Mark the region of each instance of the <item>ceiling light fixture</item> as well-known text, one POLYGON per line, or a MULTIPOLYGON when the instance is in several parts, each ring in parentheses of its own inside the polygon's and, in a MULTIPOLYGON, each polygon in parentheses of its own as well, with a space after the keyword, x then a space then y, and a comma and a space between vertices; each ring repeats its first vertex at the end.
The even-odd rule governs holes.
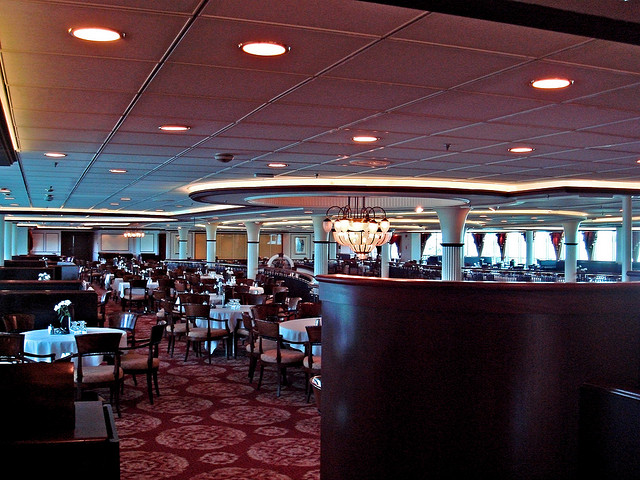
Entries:
POLYGON ((359 143, 371 143, 375 142, 379 140, 379 137, 367 135, 358 135, 360 136, 356 136, 352 137, 352 141, 359 143))
POLYGON ((256 56, 262 56, 266 57, 277 56, 287 53, 290 49, 288 46, 274 42, 245 42, 238 45, 243 52, 256 56))
POLYGON ((163 131, 173 132, 180 131, 186 131, 190 129, 191 128, 190 126, 182 125, 162 125, 158 127, 158 128, 163 131))
POLYGON ((84 40, 96 42, 109 42, 118 40, 123 38, 124 34, 111 29, 98 27, 85 27, 81 28, 71 28, 67 31, 75 37, 84 40))
POLYGON ((67 154, 59 152, 48 152, 44 153, 44 156, 54 158, 62 158, 67 156, 67 154))
POLYGON ((573 84, 573 80, 568 79, 564 78, 545 78, 531 81, 531 86, 538 89, 543 89, 548 90, 565 88, 573 84))
POLYGON ((272 162, 267 165, 270 168, 284 168, 288 166, 288 164, 287 163, 279 162, 272 162))
POLYGON ((509 152, 514 153, 529 153, 535 150, 534 148, 525 146, 521 146, 523 147, 513 147, 508 149, 509 152))
POLYGON ((125 232, 124 232, 123 236, 127 238, 141 238, 145 236, 145 234, 144 232, 134 231, 127 231, 125 232))
POLYGON ((110 173, 119 174, 127 173, 127 170, 125 169, 120 169, 116 168, 114 169, 109 169, 109 171, 110 173))
POLYGON ((341 207, 333 206, 328 209, 323 224, 323 228, 326 233, 332 232, 334 240, 341 245, 348 247, 354 251, 359 259, 364 260, 374 248, 388 242, 391 238, 390 223, 383 208, 378 206, 372 207, 365 206, 365 198, 363 198, 361 208, 356 197, 353 209, 351 207, 351 197, 348 197, 348 205, 341 207), (376 219, 376 210, 380 211, 384 217, 380 220, 376 219), (337 210, 336 214, 330 215, 332 210, 337 210))

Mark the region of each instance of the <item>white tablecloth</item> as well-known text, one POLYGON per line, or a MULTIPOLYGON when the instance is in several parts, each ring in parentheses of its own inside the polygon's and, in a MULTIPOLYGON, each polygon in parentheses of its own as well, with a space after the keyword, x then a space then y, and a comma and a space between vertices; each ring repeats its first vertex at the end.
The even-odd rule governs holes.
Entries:
MULTIPOLYGON (((321 317, 310 317, 308 318, 303 318, 286 321, 279 324, 280 332, 284 341, 291 344, 295 348, 304 351, 304 343, 309 339, 305 327, 318 324, 319 320, 321 323, 321 317)), ((321 346, 314 346, 312 350, 314 355, 321 355, 321 346)))
MULTIPOLYGON (((56 354, 56 360, 71 354, 77 353, 77 346, 74 334, 56 335, 49 334, 47 329, 42 329, 24 332, 24 348, 25 352, 37 354, 56 354)), ((100 333, 117 332, 122 334, 122 338, 120 344, 121 347, 127 347, 127 336, 125 331, 112 328, 87 327, 87 333, 100 333)), ((83 365, 95 365, 99 364, 100 360, 97 356, 85 359, 83 365)), ((41 361, 47 361, 44 359, 37 359, 41 361)))
MULTIPOLYGON (((243 312, 251 313, 251 309, 252 305, 240 305, 240 308, 221 307, 219 306, 210 309, 210 318, 214 320, 218 319, 222 320, 227 318, 230 331, 234 331, 239 319, 241 318, 243 312)), ((204 328, 207 328, 208 321, 200 319, 196 319, 196 326, 204 328)), ((225 326, 224 322, 211 321, 211 328, 224 328, 225 326)), ((209 347, 212 352, 217 348, 218 342, 214 340, 209 347)))

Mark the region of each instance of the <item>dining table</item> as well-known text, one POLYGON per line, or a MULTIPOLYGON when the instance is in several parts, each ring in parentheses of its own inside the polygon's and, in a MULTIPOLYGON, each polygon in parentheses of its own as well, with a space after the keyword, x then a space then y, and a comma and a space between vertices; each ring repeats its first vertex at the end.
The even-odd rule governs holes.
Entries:
MULTIPOLYGON (((81 335, 81 333, 76 334, 72 333, 66 334, 50 334, 47 328, 24 332, 24 351, 31 353, 45 355, 55 353, 55 360, 77 353, 76 335, 81 335)), ((120 347, 127 347, 127 335, 125 331, 113 328, 87 327, 86 334, 101 333, 121 333, 122 337, 120 343, 120 347)), ((100 357, 96 356, 92 356, 83 359, 83 365, 88 366, 93 366, 98 365, 101 361, 100 357)), ((47 361, 50 359, 37 359, 37 361, 47 361)))
MULTIPOLYGON (((235 306, 223 305, 213 305, 210 309, 210 320, 202 319, 196 319, 195 323, 197 327, 207 328, 207 323, 211 322, 211 328, 225 328, 225 322, 221 320, 228 320, 228 325, 231 332, 235 330, 238 321, 242 316, 243 312, 251 313, 251 307, 254 305, 239 305, 235 306)), ((208 348, 213 352, 217 347, 219 341, 211 341, 207 348, 208 348)))
MULTIPOLYGON (((308 340, 308 336, 306 330, 306 326, 321 325, 321 317, 308 317, 306 318, 301 318, 285 321, 280 323, 279 326, 280 333, 284 342, 290 345, 294 348, 304 351, 304 345, 308 340)), ((312 347, 312 355, 321 355, 321 346, 317 345, 312 347)))
MULTIPOLYGON (((116 278, 114 281, 114 286, 113 290, 118 292, 118 298, 124 298, 125 290, 130 287, 130 282, 126 282, 121 279, 116 278)), ((149 291, 153 291, 159 287, 159 282, 149 279, 146 286, 149 291)))

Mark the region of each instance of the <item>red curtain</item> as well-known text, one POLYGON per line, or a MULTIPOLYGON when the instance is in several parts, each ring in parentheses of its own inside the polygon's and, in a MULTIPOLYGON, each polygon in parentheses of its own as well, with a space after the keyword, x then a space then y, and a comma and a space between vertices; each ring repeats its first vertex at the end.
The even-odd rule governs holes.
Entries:
POLYGON ((597 236, 597 231, 583 231, 583 239, 585 246, 587 254, 588 260, 590 261, 592 260, 593 250, 597 236))
POLYGON ((562 245, 562 239, 564 234, 563 230, 558 232, 551 232, 549 233, 556 257, 556 261, 560 260, 560 256, 562 245))
POLYGON ((506 252, 505 250, 506 240, 506 234, 507 233, 503 232, 502 233, 498 233, 496 234, 497 238, 497 242, 499 246, 501 255, 501 261, 504 261, 506 252))
POLYGON ((472 235, 474 243, 476 247, 478 256, 481 257, 482 255, 484 241, 485 233, 473 233, 472 235))

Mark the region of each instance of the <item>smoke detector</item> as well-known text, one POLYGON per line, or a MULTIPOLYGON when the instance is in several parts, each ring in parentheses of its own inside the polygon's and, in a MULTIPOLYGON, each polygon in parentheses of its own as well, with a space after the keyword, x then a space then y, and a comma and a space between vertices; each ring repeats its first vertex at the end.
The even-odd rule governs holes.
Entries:
POLYGON ((219 161, 223 163, 227 163, 234 159, 234 155, 230 153, 217 153, 214 158, 218 161, 219 161))

